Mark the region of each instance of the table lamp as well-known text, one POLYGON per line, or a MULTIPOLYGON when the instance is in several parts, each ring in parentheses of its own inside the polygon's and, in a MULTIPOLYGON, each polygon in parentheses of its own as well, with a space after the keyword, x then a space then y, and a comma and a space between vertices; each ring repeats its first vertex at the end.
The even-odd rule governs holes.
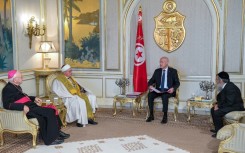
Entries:
POLYGON ((42 41, 41 40, 39 49, 38 53, 42 53, 44 54, 43 59, 44 63, 43 61, 43 69, 49 69, 49 68, 48 66, 51 60, 51 59, 48 55, 48 53, 53 53, 57 52, 52 41, 42 41))

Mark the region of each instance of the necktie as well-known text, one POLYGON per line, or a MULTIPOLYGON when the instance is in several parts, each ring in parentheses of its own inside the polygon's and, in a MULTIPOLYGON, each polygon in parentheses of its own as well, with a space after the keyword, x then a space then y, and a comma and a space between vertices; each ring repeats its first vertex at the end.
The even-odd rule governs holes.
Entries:
POLYGON ((163 70, 161 80, 161 91, 164 91, 164 87, 165 77, 165 70, 163 70))

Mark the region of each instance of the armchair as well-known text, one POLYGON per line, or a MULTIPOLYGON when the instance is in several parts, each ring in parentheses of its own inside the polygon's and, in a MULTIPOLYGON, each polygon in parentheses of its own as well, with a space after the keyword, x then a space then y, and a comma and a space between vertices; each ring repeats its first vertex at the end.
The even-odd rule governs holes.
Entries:
POLYGON ((2 107, 2 90, 6 84, 6 83, 4 80, 0 79, 0 121, 0 142, 2 147, 4 143, 4 139, 3 134, 4 132, 8 132, 16 134, 24 133, 28 133, 32 134, 33 138, 33 147, 37 146, 36 145, 36 140, 39 126, 36 118, 30 119, 27 118, 23 111, 21 111, 7 110, 2 107))
MULTIPOLYGON (((170 97, 169 99, 169 103, 175 104, 174 105, 174 121, 177 121, 178 112, 179 100, 179 87, 176 91, 176 93, 175 97, 170 97)), ((161 97, 158 97, 154 99, 154 106, 156 106, 158 104, 162 104, 162 100, 161 97)), ((146 100, 145 98, 147 112, 146 119, 149 115, 149 108, 148 103, 148 99, 147 95, 148 96, 148 91, 147 93, 146 100)), ((180 76, 178 72, 178 76, 180 80, 180 76)))
MULTIPOLYGON (((61 72, 57 72, 53 73, 47 76, 46 81, 46 88, 48 89, 46 89, 49 99, 53 100, 56 96, 57 97, 59 96, 55 94, 52 90, 52 86, 53 82, 56 78, 61 72)), ((59 116, 60 118, 63 126, 66 127, 67 124, 66 121, 67 108, 65 107, 64 103, 58 103, 60 104, 56 105, 57 110, 58 108, 59 116)), ((63 99, 59 98, 59 102, 62 102, 62 100, 63 99)))
POLYGON ((235 123, 224 126, 222 129, 220 129, 217 134, 217 139, 223 140, 220 143, 218 151, 220 153, 227 152, 238 153, 244 153, 245 151, 245 144, 244 146, 245 138, 245 124, 243 123, 235 123))
POLYGON ((49 98, 52 99, 55 97, 57 97, 59 96, 55 94, 52 90, 52 86, 53 82, 60 73, 61 75, 61 72, 57 72, 53 73, 47 76, 46 81, 46 91, 48 95, 49 98))
MULTIPOLYGON (((245 123, 245 111, 234 111, 227 113, 224 118, 224 123, 228 124, 237 123, 245 123)), ((243 99, 244 105, 245 108, 245 99, 243 99)))

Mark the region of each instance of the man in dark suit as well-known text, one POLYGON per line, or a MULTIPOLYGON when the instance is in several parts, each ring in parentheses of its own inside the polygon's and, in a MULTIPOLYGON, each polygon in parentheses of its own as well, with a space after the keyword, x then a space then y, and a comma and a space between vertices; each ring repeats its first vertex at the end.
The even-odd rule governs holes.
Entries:
POLYGON ((155 71, 151 79, 149 80, 148 85, 150 91, 148 95, 148 104, 150 112, 150 114, 146 121, 146 122, 150 122, 155 119, 154 118, 153 114, 154 102, 153 102, 155 98, 161 96, 163 105, 163 109, 162 110, 164 114, 161 123, 163 124, 167 123, 168 119, 167 120, 168 104, 168 100, 170 97, 174 97, 176 93, 176 91, 180 84, 178 76, 177 70, 168 66, 169 60, 167 57, 162 57, 160 60, 160 68, 155 70, 155 71), (155 88, 161 92, 159 93, 158 93, 155 91, 153 91, 154 86, 155 84, 155 88))
POLYGON ((223 117, 228 113, 232 111, 243 111, 244 109, 243 101, 242 99, 240 90, 234 83, 230 82, 229 76, 227 72, 222 71, 216 75, 216 79, 218 90, 220 91, 217 96, 216 98, 217 102, 211 109, 211 114, 212 116, 215 129, 210 131, 215 133, 211 136, 213 137, 216 137, 216 133, 223 127, 223 117))

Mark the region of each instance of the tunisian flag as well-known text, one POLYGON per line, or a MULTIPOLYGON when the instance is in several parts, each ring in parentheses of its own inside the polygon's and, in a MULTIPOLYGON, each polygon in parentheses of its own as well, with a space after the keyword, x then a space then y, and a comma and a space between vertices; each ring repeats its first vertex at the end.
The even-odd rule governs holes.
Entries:
POLYGON ((134 91, 137 92, 143 92, 147 91, 147 78, 146 65, 146 61, 144 47, 144 42, 142 24, 142 11, 140 6, 138 14, 138 23, 136 41, 135 51, 134 64, 133 82, 134 87, 134 91))

